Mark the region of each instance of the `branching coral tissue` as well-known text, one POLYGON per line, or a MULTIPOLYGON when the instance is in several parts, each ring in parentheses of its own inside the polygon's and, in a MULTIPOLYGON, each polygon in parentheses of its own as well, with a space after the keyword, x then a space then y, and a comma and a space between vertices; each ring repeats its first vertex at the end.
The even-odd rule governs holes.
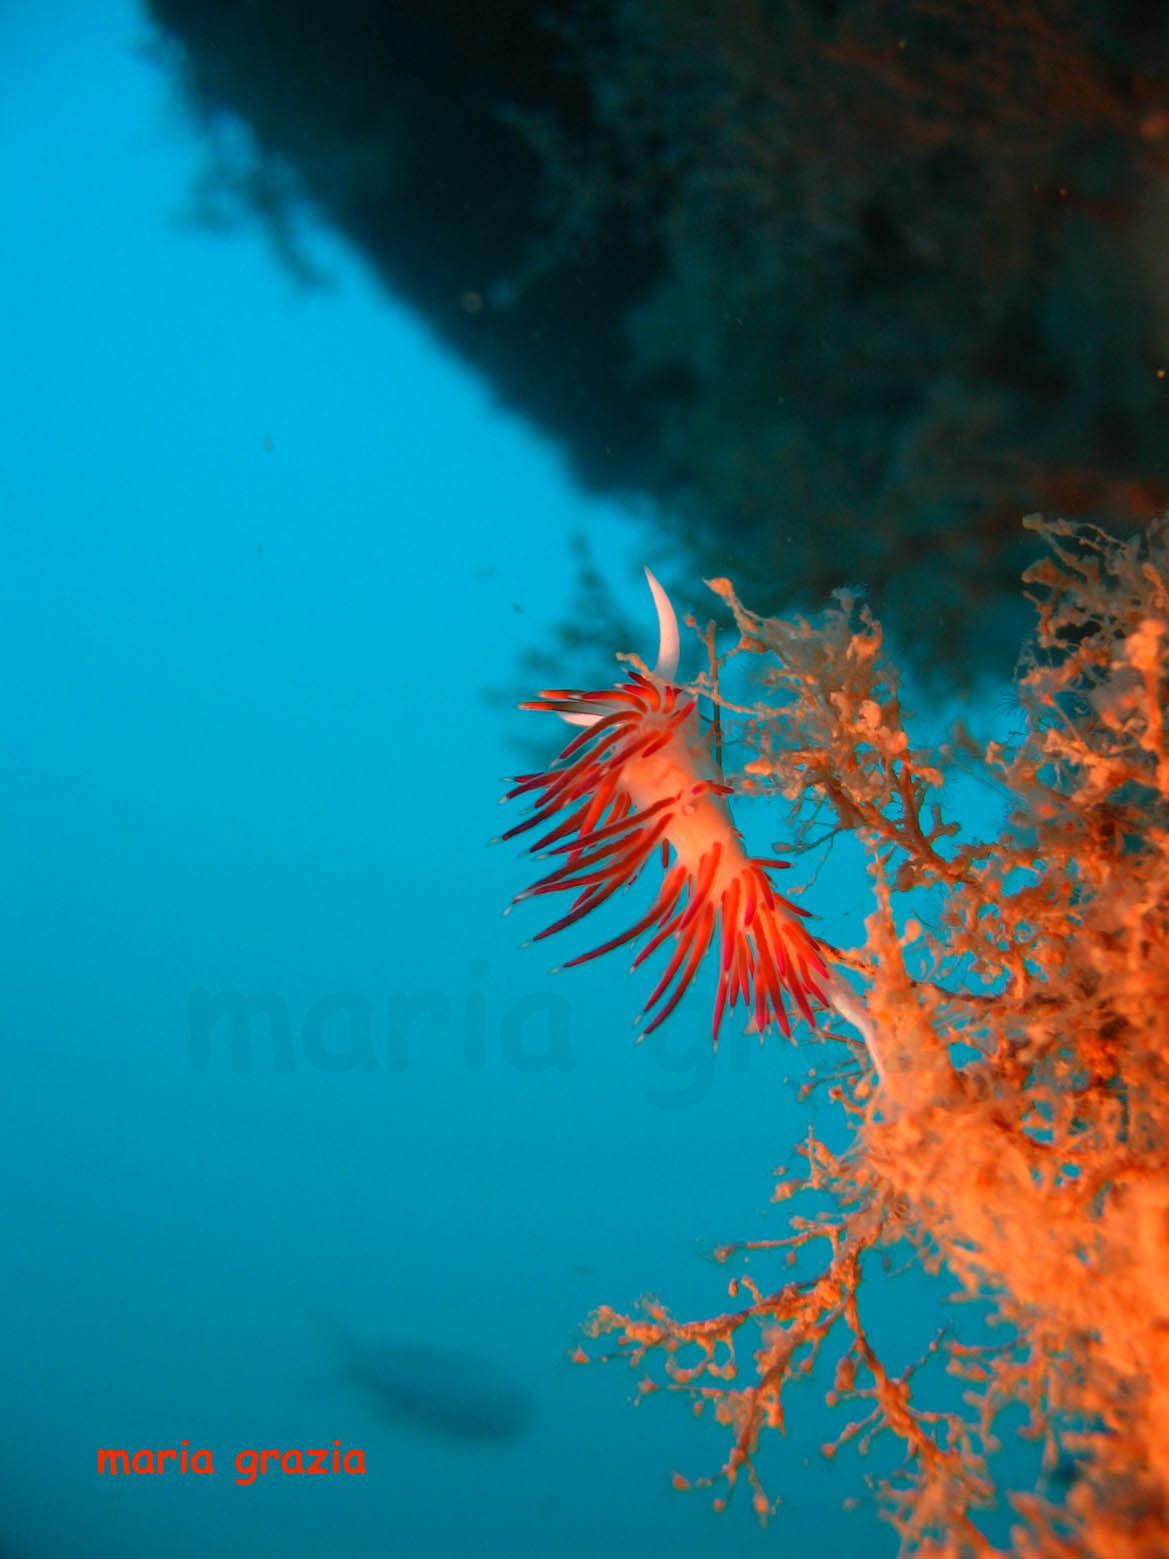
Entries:
POLYGON ((897 1469, 870 1482, 906 1553, 942 1559, 1012 1553, 1022 1559, 1163 1559, 1169 1548, 1169 760, 1164 719, 1169 673, 1169 524, 1122 543, 1097 529, 1029 518, 1048 554, 1023 577, 1038 620, 1018 673, 1019 727, 1011 742, 980 745, 961 730, 941 754, 917 749, 904 725, 897 681, 874 617, 844 595, 816 621, 754 617, 726 581, 715 581, 766 694, 747 715, 750 760, 741 776, 685 771, 652 797, 611 772, 636 716, 653 715, 635 760, 693 750, 696 693, 720 698, 716 677, 688 692, 650 674, 588 701, 547 694, 539 707, 597 715, 548 774, 519 782, 565 861, 541 886, 573 892, 568 925, 667 848, 663 885, 651 913, 608 947, 644 934, 673 953, 654 1000, 672 1005, 709 949, 718 961, 719 1001, 743 996, 759 1027, 786 1023, 785 998, 845 1048, 826 1088, 850 1143, 835 1153, 809 1129, 797 1173, 781 1178, 774 1201, 802 1208, 783 1238, 721 1249, 721 1261, 755 1265, 730 1281, 731 1310, 696 1322, 679 1321, 655 1298, 630 1315, 602 1307, 586 1327, 594 1348, 613 1349, 642 1373, 642 1392, 679 1392, 730 1432, 723 1468, 696 1481, 723 1503, 744 1478, 762 1518, 780 1503, 758 1471, 764 1431, 783 1427, 792 1382, 820 1370, 840 1427, 824 1454, 881 1442, 901 1449, 897 1469), (864 948, 845 955, 819 945, 740 847, 726 811, 726 794, 739 787, 770 792, 792 811, 796 830, 830 822, 867 845, 873 895, 864 948), (886 1365, 866 1323, 861 1276, 880 1283, 893 1245, 909 1246, 924 1269, 947 1274, 971 1301, 938 1336, 922 1338, 921 1362, 942 1360, 964 1389, 938 1400, 931 1369, 886 1365), (969 838, 943 814, 953 761, 978 765, 1010 801, 997 837, 969 838), (996 1427, 1018 1423, 1042 1452, 1038 1483, 995 1488, 996 1427), (719 849, 685 855, 670 831, 680 810, 709 807, 719 849), (901 895, 931 889, 928 926, 902 912, 901 895), (801 1275, 771 1287, 758 1274, 768 1259, 801 1275), (963 1334, 969 1315, 990 1309, 993 1329, 963 1334), (775 927, 741 936, 766 907, 775 927), (987 1510, 1010 1512, 992 1539, 987 1510), (1073 1464, 1066 1489, 1044 1474, 1073 1464), (823 1008, 850 1025, 834 1037, 823 1008), (737 847, 737 879, 722 876, 737 847))

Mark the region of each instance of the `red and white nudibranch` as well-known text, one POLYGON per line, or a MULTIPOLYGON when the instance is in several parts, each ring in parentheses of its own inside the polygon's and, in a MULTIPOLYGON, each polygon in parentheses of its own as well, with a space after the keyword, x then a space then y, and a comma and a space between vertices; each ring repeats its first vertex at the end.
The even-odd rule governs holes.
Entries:
POLYGON ((532 814, 502 837, 506 839, 552 824, 530 849, 540 857, 561 858, 559 866, 512 901, 558 893, 574 894, 569 911, 533 938, 538 941, 571 926, 632 882, 660 848, 664 876, 652 906, 629 929, 563 965, 572 968, 643 936, 649 937, 634 961, 634 969, 664 943, 673 944, 669 961, 644 1010, 649 1034, 673 1012, 712 945, 719 961, 713 1020, 715 1044, 725 1012, 742 999, 761 1035, 773 1021, 790 1034, 785 996, 808 1022, 815 1025, 814 1005, 835 1005, 836 979, 830 975, 818 944, 802 923, 805 913, 776 892, 767 873, 790 863, 749 858, 726 802, 732 791, 714 765, 700 724, 696 699, 674 684, 679 654, 678 622, 666 592, 646 568, 659 619, 660 653, 652 678, 635 672, 608 692, 547 691, 521 708, 555 713, 582 729, 545 771, 519 777, 505 799, 528 798, 532 814))

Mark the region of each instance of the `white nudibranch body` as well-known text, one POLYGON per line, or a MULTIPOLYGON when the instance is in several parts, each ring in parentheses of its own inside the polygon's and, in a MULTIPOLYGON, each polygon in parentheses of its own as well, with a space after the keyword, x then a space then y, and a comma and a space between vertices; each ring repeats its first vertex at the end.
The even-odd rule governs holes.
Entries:
POLYGON ((659 655, 652 677, 633 671, 624 682, 606 691, 549 690, 521 707, 555 714, 580 729, 546 771, 520 776, 505 800, 526 797, 532 814, 502 837, 509 838, 550 825, 530 851, 560 861, 552 872, 517 896, 517 900, 564 892, 573 895, 568 911, 534 938, 540 940, 569 927, 632 882, 655 853, 662 852, 663 877, 653 905, 632 927, 564 965, 571 968, 643 936, 647 939, 634 960, 634 969, 664 943, 673 943, 667 967, 644 1009, 647 1035, 669 1016, 687 989, 706 954, 713 948, 720 964, 712 1027, 716 1045, 724 1013, 742 1000, 761 1035, 773 1020, 789 1035, 788 1001, 814 1027, 816 1005, 833 1008, 864 1036, 879 1079, 885 1077, 874 1032, 855 993, 827 965, 820 945, 803 924, 805 913, 775 891, 768 872, 790 863, 749 858, 730 814, 727 787, 709 755, 694 697, 675 685, 680 649, 677 619, 666 592, 647 567, 646 573, 659 621, 659 655))

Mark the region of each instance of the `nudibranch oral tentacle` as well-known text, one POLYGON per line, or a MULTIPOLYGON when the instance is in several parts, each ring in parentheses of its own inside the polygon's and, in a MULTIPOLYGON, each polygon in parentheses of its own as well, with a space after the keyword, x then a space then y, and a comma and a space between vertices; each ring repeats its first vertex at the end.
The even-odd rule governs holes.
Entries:
POLYGON ((515 900, 562 892, 574 894, 569 911, 535 937, 540 940, 570 927, 633 882, 660 847, 665 873, 652 906, 631 928, 565 964, 573 968, 645 935, 650 938, 635 958, 634 969, 672 937, 674 946, 666 968, 643 1011, 648 1035, 672 1014, 712 947, 718 959, 718 983, 713 1018, 715 1044, 726 1012, 742 1001, 761 1035, 773 1021, 790 1034, 788 1004, 815 1026, 814 1004, 828 1006, 835 986, 818 944, 802 923, 805 913, 776 892, 767 871, 788 863, 749 858, 726 802, 731 792, 710 758, 694 697, 674 684, 679 658, 678 622, 667 594, 647 567, 646 573, 659 621, 659 656, 653 677, 632 670, 624 682, 607 691, 548 690, 521 708, 556 714, 580 729, 546 771, 518 777, 505 800, 528 798, 532 813, 502 836, 507 840, 548 824, 553 827, 530 847, 533 854, 558 860, 555 868, 515 900))

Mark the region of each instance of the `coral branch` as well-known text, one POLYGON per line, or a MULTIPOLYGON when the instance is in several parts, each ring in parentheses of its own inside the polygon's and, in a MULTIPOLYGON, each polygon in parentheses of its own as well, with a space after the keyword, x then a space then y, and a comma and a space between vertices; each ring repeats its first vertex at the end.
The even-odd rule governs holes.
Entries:
MULTIPOLYGON (((879 1083, 850 1063, 828 1085, 852 1140, 838 1156, 809 1134, 801 1177, 781 1181, 775 1199, 793 1208, 785 1238, 722 1246, 718 1260, 792 1263, 822 1241, 830 1253, 821 1271, 766 1292, 742 1275, 730 1287, 750 1303, 704 1322, 679 1322, 655 1299, 632 1316, 602 1308, 588 1324, 589 1337, 617 1336, 617 1353, 647 1375, 642 1390, 680 1392, 731 1430, 731 1452, 720 1471, 695 1486, 720 1485, 720 1506, 745 1475, 761 1517, 773 1510, 757 1471, 765 1430, 784 1427, 788 1387, 814 1371, 830 1340, 838 1348, 829 1406, 850 1412, 825 1454, 892 1438, 904 1452, 901 1468, 876 1484, 881 1507, 908 1552, 939 1559, 995 1554, 980 1513, 996 1495, 988 1470, 996 1419, 1010 1405, 1026 1409, 1026 1436, 1042 1443, 1044 1468, 1074 1457, 1072 1489, 1061 1502, 1048 1486, 1011 1491, 1018 1559, 1162 1559, 1169 1550, 1169 777, 1165 716, 1169 677, 1169 525, 1122 543, 1095 529, 1029 519, 1050 553, 1024 577, 1038 612, 1037 631, 1019 666, 1021 732, 1013 745, 989 743, 976 755, 1012 807, 996 838, 972 839, 942 817, 947 757, 975 754, 973 739, 960 732, 949 755, 915 749, 904 726, 897 683, 874 618, 845 595, 817 622, 761 619, 744 610, 726 581, 714 581, 767 692, 759 707, 738 711, 751 758, 734 782, 787 800, 798 841, 832 814, 833 832, 855 832, 868 848, 875 901, 863 949, 832 951, 826 998, 861 1035, 879 1083), (953 1322, 908 1370, 892 1371, 868 1339, 860 1301, 861 1280, 895 1244, 989 1311, 1004 1342, 989 1348, 953 1322), (962 1411, 930 1402, 930 1359, 941 1359, 965 1386, 962 1411), (899 896, 923 885, 934 890, 929 927, 906 917, 899 896), (813 1218, 794 1216, 800 1199, 817 1196, 813 1218)), ((717 663, 702 690, 721 700, 717 663)))

